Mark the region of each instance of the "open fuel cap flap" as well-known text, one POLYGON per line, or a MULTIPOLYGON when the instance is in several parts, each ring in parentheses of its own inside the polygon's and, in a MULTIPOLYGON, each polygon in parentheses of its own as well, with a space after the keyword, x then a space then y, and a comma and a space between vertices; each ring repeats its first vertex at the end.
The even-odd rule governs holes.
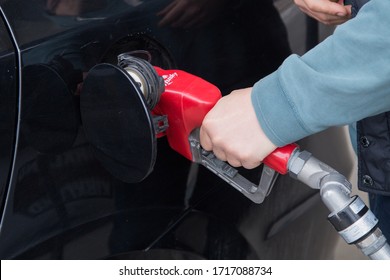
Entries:
POLYGON ((86 136, 95 151, 96 156, 106 170, 119 179, 125 182, 132 183, 140 182, 150 174, 154 166, 157 153, 157 142, 152 117, 139 86, 135 80, 122 68, 111 64, 99 64, 90 70, 84 82, 80 99, 81 117, 86 136))

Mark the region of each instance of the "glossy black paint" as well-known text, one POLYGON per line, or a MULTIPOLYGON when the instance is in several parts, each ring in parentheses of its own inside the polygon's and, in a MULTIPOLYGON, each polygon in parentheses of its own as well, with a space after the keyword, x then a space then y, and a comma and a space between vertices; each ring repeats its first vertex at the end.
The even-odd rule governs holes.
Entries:
MULTIPOLYGON (((0 75, 1 83, 0 123, 1 161, 0 180, 4 203, 6 194, 7 198, 2 215, 0 237, 0 258, 5 259, 53 259, 170 258, 247 259, 261 258, 284 259, 307 259, 330 258, 337 237, 327 222, 325 208, 319 203, 311 204, 305 212, 298 207, 317 194, 287 177, 281 177, 268 199, 261 205, 254 204, 206 170, 192 165, 185 159, 171 150, 164 138, 157 141, 157 156, 153 171, 142 182, 129 184, 111 175, 86 137, 80 113, 80 94, 83 94, 82 81, 92 67, 101 63, 116 64, 117 54, 137 50, 148 50, 152 55, 152 64, 167 68, 176 67, 200 76, 217 85, 225 95, 233 89, 249 86, 265 75, 276 69, 290 52, 286 31, 272 1, 243 0, 234 2, 215 0, 220 7, 198 27, 191 28, 159 26, 161 18, 158 14, 170 1, 160 0, 131 1, 126 0, 72 1, 79 4, 77 9, 67 8, 65 1, 21 0, 2 0, 1 8, 10 24, 21 52, 21 69, 16 69, 15 51, 9 41, 1 51, 0 75), (289 213, 292 217, 271 238, 267 231, 289 213), (18 74, 23 81, 21 107, 17 106, 18 74), (7 180, 14 151, 16 158, 13 176, 7 180), (20 129, 15 132, 18 111, 20 129)), ((127 128, 135 134, 150 134, 147 120, 145 124, 127 128)), ((260 170, 242 171, 254 181, 258 180, 260 170)), ((100 119, 113 117, 105 108, 101 108, 100 119)), ((111 124, 114 132, 122 129, 120 122, 111 124)), ((125 159, 136 165, 139 157, 125 159)), ((2 34, 8 32, 0 26, 2 34)), ((147 152, 153 158, 153 150, 147 152)))
POLYGON ((23 95, 21 107, 21 135, 28 135, 25 139, 27 145, 31 146, 35 150, 43 154, 59 154, 71 148, 75 140, 80 124, 79 114, 72 93, 75 89, 77 82, 82 82, 82 76, 80 71, 76 77, 68 77, 65 75, 73 73, 72 65, 59 57, 54 59, 50 64, 37 64, 25 66, 22 71, 22 85, 23 95))
POLYGON ((6 195, 8 188, 8 182, 12 168, 16 126, 17 110, 18 94, 17 87, 18 83, 17 62, 17 58, 13 44, 11 39, 11 35, 3 20, 0 20, 0 27, 0 92, 0 148, 0 209, 3 211, 6 195))

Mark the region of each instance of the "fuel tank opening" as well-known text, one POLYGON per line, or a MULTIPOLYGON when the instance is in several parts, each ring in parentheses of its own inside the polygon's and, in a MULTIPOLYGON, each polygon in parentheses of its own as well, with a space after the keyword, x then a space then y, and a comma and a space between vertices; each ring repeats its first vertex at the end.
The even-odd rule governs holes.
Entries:
MULTIPOLYGON (((134 52, 129 52, 127 53, 123 53, 118 56, 118 65, 124 69, 134 80, 139 87, 145 98, 147 106, 151 110, 154 108, 160 99, 161 94, 164 92, 164 81, 162 77, 158 76, 155 70, 151 64, 147 61, 143 59, 134 56, 134 52)), ((143 53, 150 56, 148 52, 144 51, 143 53)))

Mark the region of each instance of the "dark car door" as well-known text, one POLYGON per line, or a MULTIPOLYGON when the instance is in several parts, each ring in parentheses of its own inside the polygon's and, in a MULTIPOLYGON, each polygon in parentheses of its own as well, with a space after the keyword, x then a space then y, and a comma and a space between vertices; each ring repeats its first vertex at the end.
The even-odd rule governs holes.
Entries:
POLYGON ((0 11, 0 94, 0 175, 0 197, 1 215, 3 214, 4 206, 8 189, 9 180, 11 176, 14 152, 14 149, 16 134, 15 135, 18 112, 18 86, 19 77, 17 65, 18 61, 11 33, 4 19, 2 11, 0 11))

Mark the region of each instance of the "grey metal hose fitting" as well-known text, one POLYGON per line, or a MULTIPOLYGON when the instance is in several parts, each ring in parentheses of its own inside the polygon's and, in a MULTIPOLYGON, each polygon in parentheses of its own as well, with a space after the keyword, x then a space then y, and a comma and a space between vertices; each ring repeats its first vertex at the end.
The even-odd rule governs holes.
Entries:
POLYGON ((312 156, 309 152, 303 151, 297 151, 291 157, 288 163, 289 172, 292 177, 302 182, 312 188, 320 190, 321 199, 330 211, 328 219, 333 226, 344 240, 349 244, 354 244, 367 256, 372 259, 390 259, 390 247, 381 231, 378 227, 378 220, 375 216, 365 204, 358 196, 350 196, 352 187, 350 182, 341 174, 329 166, 312 156))

